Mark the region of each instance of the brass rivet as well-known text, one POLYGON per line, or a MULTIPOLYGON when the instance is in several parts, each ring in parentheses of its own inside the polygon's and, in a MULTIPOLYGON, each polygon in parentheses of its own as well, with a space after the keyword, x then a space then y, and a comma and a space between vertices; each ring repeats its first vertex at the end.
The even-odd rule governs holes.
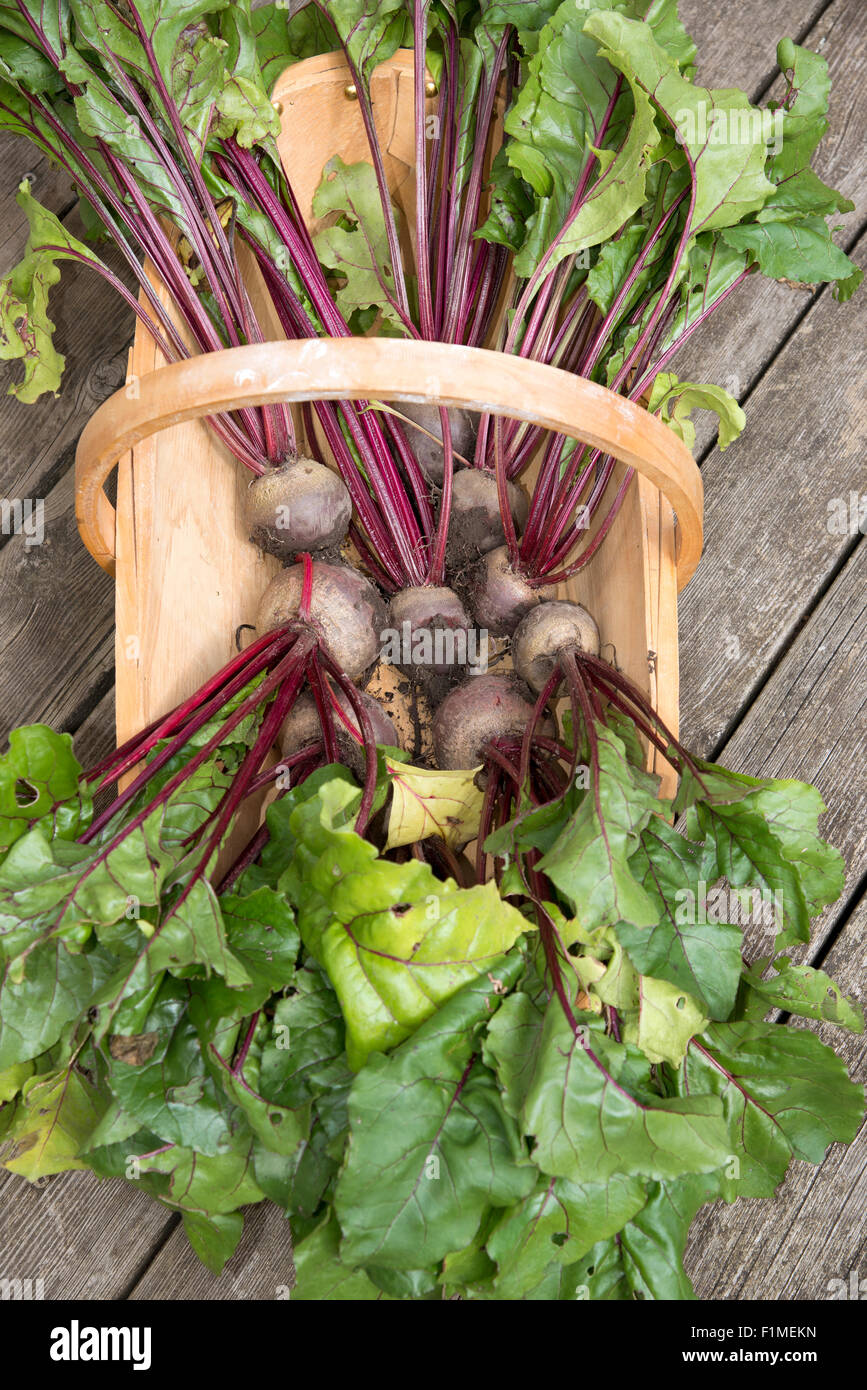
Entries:
POLYGON ((349 100, 356 100, 358 95, 357 89, 355 83, 348 83, 344 89, 344 96, 349 100))
POLYGON ((276 99, 272 101, 272 105, 277 115, 280 116, 283 114, 283 103, 276 99))
POLYGON ((430 98, 437 96, 438 92, 438 85, 433 78, 427 78, 425 84, 425 95, 430 98))

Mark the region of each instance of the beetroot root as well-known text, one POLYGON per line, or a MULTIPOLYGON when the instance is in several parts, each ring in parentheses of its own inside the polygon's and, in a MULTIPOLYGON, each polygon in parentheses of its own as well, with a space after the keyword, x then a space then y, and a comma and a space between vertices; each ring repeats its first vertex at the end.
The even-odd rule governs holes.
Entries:
MULTIPOLYGON (((492 740, 521 738, 534 710, 533 699, 526 685, 510 672, 502 675, 489 674, 473 677, 449 693, 436 712, 433 729, 435 756, 441 769, 472 769, 484 761, 484 747, 492 740)), ((549 738, 555 731, 554 721, 548 714, 539 721, 538 733, 549 738)))
POLYGON ((251 482, 245 497, 245 521, 250 530, 250 539, 262 549, 283 559, 290 559, 299 552, 313 552, 340 546, 347 534, 352 508, 348 489, 336 473, 310 458, 301 457, 279 468, 271 470, 251 482))
POLYGON ((600 641, 598 628, 590 613, 581 605, 564 600, 550 600, 533 607, 523 618, 514 632, 511 653, 515 671, 535 691, 540 692, 553 674, 559 652, 564 649, 578 650, 595 656, 599 654, 600 641))
MULTIPOLYGON (((316 561, 312 564, 313 578, 308 622, 321 638, 335 662, 350 680, 357 680, 378 660, 386 621, 385 605, 373 585, 362 574, 348 566, 316 561)), ((261 599, 256 621, 256 628, 260 635, 298 619, 303 589, 304 567, 296 563, 274 577, 261 599)))

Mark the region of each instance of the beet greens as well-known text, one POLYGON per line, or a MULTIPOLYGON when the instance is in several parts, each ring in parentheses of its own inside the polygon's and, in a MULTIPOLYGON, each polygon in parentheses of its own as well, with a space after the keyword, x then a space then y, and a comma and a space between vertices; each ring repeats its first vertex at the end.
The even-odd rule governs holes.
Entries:
MULTIPOLYGON (((84 773, 67 738, 39 725, 14 730, 0 765, 0 1163, 30 1180, 78 1166, 131 1181, 180 1214, 193 1249, 216 1272, 238 1247, 245 1206, 269 1198, 291 1219, 301 1300, 691 1298, 681 1259, 692 1217, 704 1202, 772 1196, 793 1157, 820 1164, 830 1142, 852 1139, 863 1115, 862 1090, 812 1032, 765 1021, 771 1010, 863 1030, 861 1013, 823 972, 796 961, 814 917, 843 891, 843 861, 818 835, 821 797, 804 783, 734 774, 689 754, 601 648, 591 614, 545 598, 603 545, 632 480, 607 455, 521 422, 416 406, 315 401, 297 415, 277 404, 225 413, 208 424, 257 481, 251 531, 287 561, 263 597, 252 641, 186 701, 84 773), (415 685, 414 749, 365 690, 388 620, 412 648, 394 659, 415 685), (494 636, 493 668, 460 683, 455 644, 494 636), (678 772, 677 798, 661 801, 648 749, 678 772), (501 664, 508 637, 523 682, 501 664), (278 520, 285 481, 292 526, 278 520)), ((744 428, 741 407, 718 385, 680 381, 670 368, 678 349, 755 273, 854 292, 860 274, 833 241, 827 220, 850 206, 809 168, 827 121, 826 61, 785 39, 777 51, 786 91, 778 107, 694 85, 694 47, 671 2, 317 0, 288 6, 200 0, 9 0, 0 6, 0 125, 27 138, 70 175, 88 234, 80 241, 22 185, 29 244, 0 291, 0 354, 21 364, 20 400, 58 389, 62 372, 47 301, 66 259, 106 277, 169 360, 264 339, 248 286, 254 265, 285 336, 300 340, 370 333, 491 348, 570 371, 639 402, 691 445, 694 409, 715 411, 723 449, 744 428), (316 236, 305 226, 270 91, 288 63, 342 49, 370 157, 351 166, 335 150, 315 194, 316 236), (390 197, 373 93, 377 66, 402 48, 413 50, 413 235, 390 197), (117 246, 137 296, 92 248, 101 236, 117 246)))

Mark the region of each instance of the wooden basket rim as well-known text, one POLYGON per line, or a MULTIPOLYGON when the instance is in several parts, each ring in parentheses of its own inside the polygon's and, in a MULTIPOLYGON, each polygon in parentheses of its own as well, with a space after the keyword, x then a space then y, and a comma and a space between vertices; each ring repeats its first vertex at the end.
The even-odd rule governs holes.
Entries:
POLYGON ((646 477, 667 499, 677 516, 677 574, 679 591, 690 580, 702 553, 703 482, 690 450, 666 425, 633 402, 601 386, 554 367, 488 349, 412 340, 344 337, 271 342, 231 348, 200 355, 158 368, 139 379, 135 396, 120 388, 93 413, 78 442, 75 469, 76 517, 84 544, 106 571, 115 573, 115 512, 104 491, 105 482, 120 459, 140 441, 172 425, 239 408, 279 402, 296 403, 320 399, 434 403, 523 420, 566 435, 614 457, 646 477))

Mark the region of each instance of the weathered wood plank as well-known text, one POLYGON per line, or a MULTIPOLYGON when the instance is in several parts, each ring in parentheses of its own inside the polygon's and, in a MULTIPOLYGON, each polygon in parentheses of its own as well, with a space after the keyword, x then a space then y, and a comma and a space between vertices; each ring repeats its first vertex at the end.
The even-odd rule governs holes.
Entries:
POLYGON ((754 0, 729 0, 725 6, 709 5, 706 0, 680 0, 678 8, 682 20, 698 45, 698 81, 713 87, 739 86, 755 98, 769 82, 776 70, 776 47, 779 39, 788 36, 797 39, 806 33, 821 14, 827 0, 775 0, 773 5, 758 3, 754 0))
MULTIPOLYGON (((855 203, 854 211, 834 218, 841 229, 835 239, 847 249, 864 223, 867 212, 867 144, 855 134, 867 128, 867 24, 862 0, 839 0, 824 12, 805 42, 808 47, 827 57, 832 84, 829 115, 830 127, 817 152, 814 164, 820 176, 855 203)), ((711 381, 723 385, 741 401, 748 395, 760 373, 816 297, 816 289, 791 287, 756 275, 739 288, 687 345, 672 365, 683 380, 711 381)), ((738 75, 739 27, 737 14, 726 27, 723 52, 710 52, 700 68, 701 76, 716 86, 736 82, 755 95, 761 84, 751 87, 738 75)), ((747 0, 736 8, 749 10, 760 28, 769 24, 776 38, 798 30, 797 23, 787 28, 779 6, 768 7, 755 16, 756 7, 747 0)), ((716 419, 711 414, 697 414, 696 452, 702 453, 717 437, 716 419)), ((749 433, 756 413, 756 403, 746 404, 749 433)), ((784 86, 779 75, 769 95, 779 99, 784 86)), ((772 38, 768 50, 772 59, 776 42, 772 38)))
MULTIPOLYGON (((67 266, 50 299, 50 314, 57 327, 55 337, 59 349, 66 354, 66 368, 57 398, 49 395, 27 406, 10 395, 0 396, 0 496, 43 499, 61 474, 72 467, 76 442, 84 424, 100 403, 125 381, 127 354, 134 328, 132 314, 114 290, 97 273, 67 266)), ((3 363, 0 378, 4 390, 21 376, 17 363, 3 363)), ((109 251, 104 257, 117 272, 122 271, 116 256, 109 251)), ((69 222, 74 233, 77 229, 74 213, 69 222)))
MULTIPOLYGON (((795 1161, 774 1202, 747 1200, 730 1207, 717 1204, 702 1211, 692 1227, 686 1263, 699 1298, 821 1300, 851 1296, 831 1281, 842 1280, 847 1287, 853 1270, 858 1280, 867 1276, 867 1127, 863 1128, 850 1146, 833 1145, 821 1168, 795 1161)), ((848 993, 864 994, 864 942, 867 931, 867 896, 863 897, 822 966, 848 993)), ((867 1040, 826 1024, 818 1026, 799 1020, 791 1026, 810 1026, 845 1059, 851 1075, 863 1081, 867 1068, 867 1040)))
POLYGON ((0 629, 0 736, 4 741, 11 726, 41 720, 60 728, 74 728, 89 709, 94 689, 105 682, 113 667, 113 625, 114 595, 112 582, 82 547, 73 516, 73 477, 68 471, 44 501, 44 541, 28 546, 28 536, 14 535, 0 552, 0 592, 3 596, 3 623, 0 629))
MULTIPOLYGON (((829 502, 863 490, 864 404, 860 381, 867 364, 864 299, 840 306, 824 293, 759 385, 752 399, 752 426, 748 435, 730 446, 724 457, 716 450, 706 464, 705 552, 696 574, 680 599, 682 739, 701 754, 715 747, 737 713, 747 705, 772 664, 791 642, 806 609, 853 543, 853 536, 829 530, 829 502)), ((860 241, 856 259, 867 260, 867 236, 860 241)))
POLYGON ((15 198, 20 182, 29 174, 33 196, 56 214, 61 214, 72 205, 76 198, 69 176, 54 167, 25 139, 0 133, 0 275, 6 275, 21 254, 27 236, 27 221, 15 198))
POLYGON ((112 1299, 123 1295, 173 1219, 171 1214, 148 1196, 122 1180, 100 1180, 88 1171, 63 1173, 37 1186, 6 1172, 0 1173, 0 1274, 7 1278, 44 1280, 44 1298, 112 1299))
POLYGON ((116 748, 115 726, 115 710, 114 691, 113 686, 98 702, 74 732, 74 745, 77 758, 85 769, 91 766, 116 748))
POLYGON ((867 864, 867 780, 862 773, 867 761, 867 542, 863 540, 734 733, 718 755, 722 765, 757 776, 797 777, 818 786, 829 810, 822 820, 822 834, 843 853, 848 869, 847 888, 839 903, 829 906, 815 924, 809 955, 814 956, 846 908, 867 864))
POLYGON ((132 1300, 157 1300, 190 1299, 259 1301, 286 1298, 294 1276, 290 1230, 288 1222, 272 1202, 246 1208, 244 1230, 239 1246, 219 1277, 212 1275, 193 1254, 181 1225, 175 1228, 129 1295, 132 1300))

